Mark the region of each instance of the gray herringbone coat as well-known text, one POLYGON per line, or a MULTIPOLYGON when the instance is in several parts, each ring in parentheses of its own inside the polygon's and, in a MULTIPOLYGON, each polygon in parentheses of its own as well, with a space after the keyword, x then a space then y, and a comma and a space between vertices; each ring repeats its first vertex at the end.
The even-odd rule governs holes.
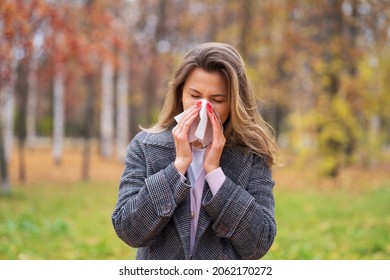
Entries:
POLYGON ((205 184, 194 250, 190 256, 190 185, 183 181, 173 164, 175 157, 175 147, 171 130, 167 130, 160 133, 139 132, 128 147, 125 167, 120 184, 118 200, 112 216, 113 225, 118 236, 130 246, 138 248, 137 259, 257 259, 265 255, 272 245, 276 232, 274 213, 273 182, 270 170, 262 159, 242 148, 234 147, 225 147, 219 164, 227 177, 217 194, 213 197, 206 181, 205 184))

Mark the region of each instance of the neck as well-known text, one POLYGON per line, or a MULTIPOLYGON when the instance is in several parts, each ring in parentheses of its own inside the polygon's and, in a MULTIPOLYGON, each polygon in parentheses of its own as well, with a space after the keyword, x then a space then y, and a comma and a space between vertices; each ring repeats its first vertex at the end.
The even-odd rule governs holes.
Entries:
POLYGON ((203 145, 198 141, 196 141, 192 143, 192 146, 197 149, 202 149, 203 147, 203 145))

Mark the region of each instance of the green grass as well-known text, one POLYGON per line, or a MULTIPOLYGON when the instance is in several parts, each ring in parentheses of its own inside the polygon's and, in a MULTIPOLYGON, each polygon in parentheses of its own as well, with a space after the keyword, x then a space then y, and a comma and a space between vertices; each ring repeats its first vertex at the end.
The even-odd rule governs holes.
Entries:
POLYGON ((278 231, 273 247, 264 259, 321 259, 342 260, 349 259, 353 260, 362 259, 390 259, 390 186, 387 185, 363 192, 355 193, 345 190, 319 191, 312 191, 276 190, 276 215, 278 231))
MULTIPOLYGON (((133 259, 136 251, 128 247, 115 236, 111 223, 111 214, 117 198, 117 186, 100 183, 88 183, 53 185, 48 183, 44 185, 16 186, 10 195, 0 197, 0 259, 133 259)), ((278 230, 274 245, 264 259, 390 259, 390 185, 383 185, 365 191, 351 192, 342 189, 329 191, 311 190, 292 190, 278 187, 275 192, 276 204, 276 215, 278 230)))
POLYGON ((47 185, 19 187, 9 195, 0 197, 0 259, 130 259, 135 257, 135 250, 128 247, 117 238, 111 223, 111 214, 115 205, 117 194, 117 186, 92 183, 80 183, 71 185, 47 185))

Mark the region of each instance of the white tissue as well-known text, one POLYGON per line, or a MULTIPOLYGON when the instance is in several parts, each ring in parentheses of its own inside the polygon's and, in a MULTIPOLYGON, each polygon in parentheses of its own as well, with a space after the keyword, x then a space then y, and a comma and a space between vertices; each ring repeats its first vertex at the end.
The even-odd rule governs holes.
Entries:
MULTIPOLYGON (((212 125, 208 117, 207 112, 207 108, 206 106, 208 102, 207 100, 202 99, 202 106, 199 112, 199 116, 195 119, 191 126, 190 126, 188 135, 189 139, 190 144, 191 143, 197 140, 201 143, 202 143, 203 147, 207 146, 208 144, 212 142, 213 131, 212 130, 212 125)), ((180 114, 174 117, 177 122, 179 123, 183 116, 183 115, 188 109, 186 110, 180 114)))

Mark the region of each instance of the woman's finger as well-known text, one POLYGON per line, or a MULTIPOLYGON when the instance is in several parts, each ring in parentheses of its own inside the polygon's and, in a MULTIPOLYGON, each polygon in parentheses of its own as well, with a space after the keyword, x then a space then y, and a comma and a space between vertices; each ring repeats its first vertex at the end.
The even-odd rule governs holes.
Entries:
POLYGON ((207 106, 207 113, 213 128, 213 140, 206 149, 206 151, 204 159, 204 163, 203 167, 207 174, 212 171, 219 167, 221 155, 226 142, 226 139, 223 133, 223 127, 217 112, 212 109, 211 106, 207 106))
POLYGON ((196 118, 197 117, 201 107, 201 103, 198 103, 197 101, 197 103, 189 108, 178 124, 180 125, 181 129, 182 129, 186 126, 190 126, 196 118))
POLYGON ((189 118, 185 120, 185 122, 180 124, 182 129, 181 132, 187 135, 190 128, 192 124, 198 116, 198 111, 194 110, 192 114, 187 117, 189 118))
POLYGON ((220 128, 216 130, 220 130, 219 131, 223 130, 223 126, 220 118, 218 113, 214 110, 210 104, 207 104, 207 113, 214 130, 214 128, 220 128))

